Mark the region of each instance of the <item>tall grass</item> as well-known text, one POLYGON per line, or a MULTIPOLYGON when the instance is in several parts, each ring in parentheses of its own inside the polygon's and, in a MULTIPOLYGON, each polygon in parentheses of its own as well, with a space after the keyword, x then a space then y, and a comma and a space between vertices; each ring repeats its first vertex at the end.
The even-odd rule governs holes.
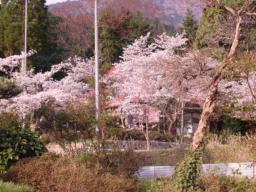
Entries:
POLYGON ((256 145, 255 146, 256 143, 255 143, 251 145, 252 141, 256 141, 256 140, 253 135, 248 135, 244 136, 238 135, 228 135, 222 136, 212 135, 208 140, 208 142, 206 146, 206 150, 204 151, 203 162, 204 163, 232 163, 247 162, 251 162, 255 161, 256 157, 256 152, 254 149, 256 145))

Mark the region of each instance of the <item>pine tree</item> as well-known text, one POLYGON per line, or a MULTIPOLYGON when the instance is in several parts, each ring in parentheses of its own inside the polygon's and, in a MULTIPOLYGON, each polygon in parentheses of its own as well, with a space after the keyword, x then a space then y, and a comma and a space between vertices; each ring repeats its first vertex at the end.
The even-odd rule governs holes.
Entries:
MULTIPOLYGON (((1 55, 5 57, 11 55, 20 53, 24 48, 24 37, 25 17, 24 8, 25 0, 2 0, 1 8, 0 13, 0 49, 1 55)), ((40 51, 44 49, 49 45, 48 36, 48 25, 47 8, 45 5, 45 0, 28 0, 28 27, 27 40, 28 50, 34 49, 35 50, 40 51)))
MULTIPOLYGON (((99 15, 99 37, 100 39, 99 44, 101 64, 100 67, 100 73, 103 75, 111 68, 112 64, 119 61, 119 57, 123 54, 123 48, 133 43, 133 41, 143 35, 146 35, 152 28, 151 22, 149 18, 144 17, 142 13, 138 11, 134 14, 129 10, 123 8, 119 14, 115 14, 113 10, 105 11, 99 15)), ((94 38, 92 38, 92 43, 93 45, 94 38)))
POLYGON ((191 10, 189 9, 187 9, 187 12, 185 18, 184 18, 182 23, 183 27, 180 28, 180 32, 183 32, 185 29, 186 35, 184 36, 188 39, 187 44, 188 47, 191 47, 194 42, 196 37, 196 33, 198 28, 197 22, 198 21, 194 20, 194 17, 191 10))
POLYGON ((7 79, 8 78, 0 77, 0 99, 6 99, 16 96, 20 93, 22 92, 22 88, 16 85, 15 81, 7 79))

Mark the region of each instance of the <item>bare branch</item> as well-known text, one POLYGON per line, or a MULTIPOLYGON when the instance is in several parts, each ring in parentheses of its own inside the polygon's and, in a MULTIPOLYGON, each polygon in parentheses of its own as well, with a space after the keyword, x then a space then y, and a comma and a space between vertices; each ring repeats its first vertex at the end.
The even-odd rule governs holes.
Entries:
POLYGON ((225 9, 235 16, 237 16, 237 14, 235 10, 230 7, 229 7, 225 5, 219 0, 217 0, 217 4, 218 3, 220 7, 225 9))
POLYGON ((248 1, 242 6, 238 12, 238 16, 239 15, 245 11, 245 9, 255 0, 250 0, 248 1))
POLYGON ((246 12, 246 15, 251 16, 256 16, 256 12, 252 13, 250 12, 246 12))

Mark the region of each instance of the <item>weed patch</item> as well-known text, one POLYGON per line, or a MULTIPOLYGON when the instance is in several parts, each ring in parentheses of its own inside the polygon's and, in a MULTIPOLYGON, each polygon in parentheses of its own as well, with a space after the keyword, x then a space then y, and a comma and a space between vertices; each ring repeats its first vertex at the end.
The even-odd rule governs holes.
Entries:
POLYGON ((18 184, 24 184, 32 186, 38 191, 52 191, 61 192, 65 191, 80 192, 82 191, 87 192, 95 192, 99 191, 112 192, 130 191, 134 190, 134 179, 127 179, 127 176, 122 174, 114 175, 109 172, 101 171, 100 166, 96 166, 90 169, 86 167, 84 163, 80 162, 74 162, 71 158, 58 156, 52 153, 48 153, 40 157, 29 158, 21 160, 14 166, 9 169, 7 173, 3 177, 3 181, 11 181, 18 184))

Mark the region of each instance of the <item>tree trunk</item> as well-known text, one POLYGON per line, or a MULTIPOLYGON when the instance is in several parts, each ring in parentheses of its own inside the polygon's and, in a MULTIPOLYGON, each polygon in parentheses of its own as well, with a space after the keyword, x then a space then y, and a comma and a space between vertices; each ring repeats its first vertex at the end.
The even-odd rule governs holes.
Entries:
POLYGON ((148 120, 146 123, 146 137, 147 147, 147 151, 151 150, 150 149, 150 146, 149 133, 148 120))
POLYGON ((199 123, 198 128, 193 138, 192 145, 192 150, 194 150, 198 148, 204 148, 204 138, 205 138, 208 131, 207 127, 208 127, 210 119, 216 104, 218 91, 218 85, 220 80, 221 80, 223 72, 228 65, 230 60, 232 59, 235 54, 237 48, 239 44, 239 40, 241 28, 242 18, 240 15, 236 15, 237 19, 235 35, 232 45, 232 46, 228 55, 224 60, 219 66, 217 72, 210 85, 210 89, 207 97, 204 103, 203 108, 203 109, 199 123))
POLYGON ((212 115, 214 108, 216 104, 217 98, 218 88, 218 84, 216 81, 215 85, 212 85, 207 98, 205 102, 204 103, 203 109, 199 123, 198 128, 193 138, 192 147, 193 151, 194 150, 199 147, 203 147, 202 145, 205 137, 207 133, 207 129, 209 124, 210 118, 211 114, 212 115))

